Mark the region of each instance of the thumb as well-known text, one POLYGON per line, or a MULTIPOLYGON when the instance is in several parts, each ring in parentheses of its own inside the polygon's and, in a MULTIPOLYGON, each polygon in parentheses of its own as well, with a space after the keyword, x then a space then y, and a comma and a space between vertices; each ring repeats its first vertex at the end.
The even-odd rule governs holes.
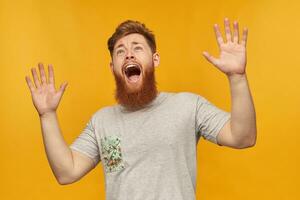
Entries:
POLYGON ((216 66, 217 66, 217 59, 208 53, 208 52, 205 51, 202 53, 205 58, 211 63, 216 66))
POLYGON ((62 83, 59 89, 59 92, 63 93, 65 90, 68 84, 66 81, 63 83, 62 83))

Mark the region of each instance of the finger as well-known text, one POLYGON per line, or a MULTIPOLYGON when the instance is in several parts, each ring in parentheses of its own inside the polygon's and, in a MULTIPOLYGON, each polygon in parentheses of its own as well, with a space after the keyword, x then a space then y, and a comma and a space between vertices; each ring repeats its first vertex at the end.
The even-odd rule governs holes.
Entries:
POLYGON ((234 29, 233 42, 236 43, 240 42, 239 41, 239 26, 237 21, 236 21, 233 23, 234 29))
POLYGON ((31 70, 34 81, 36 87, 39 88, 41 87, 39 79, 35 68, 31 68, 31 70))
POLYGON ((227 42, 232 41, 231 38, 231 34, 230 23, 228 18, 225 18, 224 21, 225 33, 227 42))
POLYGON ((44 67, 42 63, 39 63, 38 65, 40 73, 41 80, 42 84, 46 84, 47 82, 46 76, 45 73, 44 67))
POLYGON ((62 84, 61 85, 59 89, 59 90, 62 94, 64 92, 66 88, 68 83, 66 82, 65 82, 62 84))
POLYGON ((26 81, 31 93, 34 92, 35 88, 31 80, 28 76, 25 76, 26 81))
POLYGON ((217 65, 218 62, 216 58, 209 54, 208 52, 204 51, 203 54, 206 59, 211 63, 214 65, 217 65))
POLYGON ((243 46, 246 46, 248 33, 248 29, 246 28, 244 28, 243 33, 243 35, 241 43, 243 46))
POLYGON ((48 66, 48 70, 49 74, 48 72, 49 76, 49 83, 55 85, 54 72, 53 67, 50 63, 48 66))
POLYGON ((216 24, 214 26, 215 35, 216 35, 217 42, 219 46, 223 44, 224 43, 220 30, 219 26, 216 24))

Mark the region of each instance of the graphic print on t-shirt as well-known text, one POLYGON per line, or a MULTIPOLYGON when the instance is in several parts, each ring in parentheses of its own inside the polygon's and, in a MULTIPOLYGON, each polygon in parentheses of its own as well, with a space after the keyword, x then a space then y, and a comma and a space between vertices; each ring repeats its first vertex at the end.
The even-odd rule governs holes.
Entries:
POLYGON ((121 147, 120 145, 121 141, 120 137, 115 135, 110 135, 112 136, 104 136, 104 138, 101 138, 101 142, 102 154, 106 173, 107 172, 113 172, 121 170, 121 169, 125 168, 124 163, 122 157, 121 147))

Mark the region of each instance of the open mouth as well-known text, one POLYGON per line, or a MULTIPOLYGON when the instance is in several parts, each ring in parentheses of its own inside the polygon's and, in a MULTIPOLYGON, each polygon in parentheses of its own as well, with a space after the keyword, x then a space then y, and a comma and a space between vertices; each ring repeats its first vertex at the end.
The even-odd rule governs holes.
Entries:
POLYGON ((124 71, 127 78, 129 82, 133 82, 134 83, 138 81, 140 77, 141 73, 141 69, 139 65, 135 64, 129 64, 125 66, 125 70, 124 71))

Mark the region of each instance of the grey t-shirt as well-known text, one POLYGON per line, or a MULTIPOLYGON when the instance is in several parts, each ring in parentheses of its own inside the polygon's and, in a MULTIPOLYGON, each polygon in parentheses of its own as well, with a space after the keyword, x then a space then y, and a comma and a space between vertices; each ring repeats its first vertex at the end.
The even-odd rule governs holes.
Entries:
POLYGON ((96 166, 101 160, 105 175, 106 200, 194 200, 195 198, 197 163, 196 158, 197 144, 201 136, 208 141, 218 144, 216 138, 219 131, 230 118, 230 113, 220 109, 215 106, 202 96, 193 93, 185 92, 175 93, 165 92, 161 92, 147 107, 137 111, 131 112, 127 110, 122 105, 116 105, 103 108, 94 113, 82 132, 70 146, 74 150, 78 151, 93 159, 96 166))

